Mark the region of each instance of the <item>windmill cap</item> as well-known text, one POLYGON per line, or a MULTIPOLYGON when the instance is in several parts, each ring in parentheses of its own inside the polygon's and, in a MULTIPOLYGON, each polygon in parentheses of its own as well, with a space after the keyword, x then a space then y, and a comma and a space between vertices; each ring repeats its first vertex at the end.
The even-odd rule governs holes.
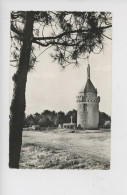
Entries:
POLYGON ((92 83, 90 79, 88 79, 86 83, 85 90, 84 88, 84 93, 97 93, 97 91, 93 84, 92 83))

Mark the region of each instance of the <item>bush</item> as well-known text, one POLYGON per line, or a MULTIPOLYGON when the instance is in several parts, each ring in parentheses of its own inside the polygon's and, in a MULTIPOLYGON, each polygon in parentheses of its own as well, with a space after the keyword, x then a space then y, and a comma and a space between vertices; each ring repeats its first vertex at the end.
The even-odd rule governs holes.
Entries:
POLYGON ((80 124, 79 124, 77 128, 79 130, 83 130, 83 129, 80 124))

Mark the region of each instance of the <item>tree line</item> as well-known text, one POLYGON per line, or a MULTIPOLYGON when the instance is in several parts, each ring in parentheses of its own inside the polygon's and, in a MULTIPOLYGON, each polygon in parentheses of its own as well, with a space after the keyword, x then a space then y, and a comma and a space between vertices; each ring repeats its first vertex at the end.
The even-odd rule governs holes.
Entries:
MULTIPOLYGON (((32 115, 32 114, 29 115, 25 117, 24 122, 24 127, 30 127, 34 125, 39 125, 41 127, 58 127, 59 124, 68 123, 72 122, 71 121, 71 116, 73 117, 72 120, 73 123, 77 123, 77 112, 74 108, 73 110, 69 111, 66 113, 65 113, 62 111, 57 112, 53 111, 45 110, 41 113, 36 113, 32 115)), ((111 121, 111 117, 105 113, 103 112, 99 112, 99 126, 102 127, 103 127, 106 121, 111 121)))
POLYGON ((24 123, 24 127, 31 127, 33 125, 39 125, 41 127, 58 127, 59 124, 68 123, 72 122, 71 121, 70 117, 72 116, 73 117, 72 121, 73 123, 77 123, 77 111, 74 109, 70 111, 66 113, 65 113, 61 111, 57 112, 54 111, 44 110, 41 114, 37 113, 33 114, 33 115, 31 114, 26 117, 25 116, 24 123))

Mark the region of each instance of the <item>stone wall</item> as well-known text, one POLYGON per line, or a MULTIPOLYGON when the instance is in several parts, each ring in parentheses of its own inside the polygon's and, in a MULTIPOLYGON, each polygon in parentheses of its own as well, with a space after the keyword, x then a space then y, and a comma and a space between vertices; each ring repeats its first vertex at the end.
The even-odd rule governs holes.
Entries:
POLYGON ((79 125, 84 129, 98 129, 99 119, 99 100, 101 100, 97 96, 93 94, 93 97, 91 94, 91 99, 89 95, 87 95, 87 102, 86 99, 86 97, 84 97, 85 99, 84 99, 85 101, 77 101, 78 105, 77 114, 77 128, 79 125))
POLYGON ((88 110, 87 125, 87 129, 98 129, 99 121, 99 107, 98 103, 89 102, 88 105, 88 110))

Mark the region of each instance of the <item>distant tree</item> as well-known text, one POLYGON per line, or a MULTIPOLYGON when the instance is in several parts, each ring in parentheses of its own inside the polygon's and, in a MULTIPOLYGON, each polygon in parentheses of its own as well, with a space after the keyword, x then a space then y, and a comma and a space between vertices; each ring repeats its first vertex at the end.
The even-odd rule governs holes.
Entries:
POLYGON ((38 123, 40 127, 47 127, 51 126, 51 122, 48 118, 44 117, 42 117, 39 121, 38 123))
POLYGON ((54 111, 52 111, 49 117, 50 122, 51 120, 52 127, 56 127, 57 125, 57 113, 54 111))
POLYGON ((72 120, 73 123, 77 123, 77 111, 73 109, 73 110, 68 112, 66 115, 66 122, 69 123, 70 123, 71 119, 71 115, 73 117, 72 120))
POLYGON ((48 126, 52 127, 56 127, 58 126, 57 113, 54 111, 45 110, 44 112, 40 114, 38 113, 36 113, 32 115, 31 114, 24 118, 24 126, 26 127, 34 125, 40 125, 42 127, 48 127, 48 126))
POLYGON ((108 120, 111 121, 111 116, 110 116, 103 112, 99 112, 99 117, 100 119, 104 119, 108 121, 108 120))
POLYGON ((57 113, 57 124, 63 124, 65 121, 65 113, 61 111, 57 113))
MULTIPOLYGON (((103 112, 99 112, 99 127, 104 127, 104 125, 106 121, 110 121, 111 123, 111 117, 105 113, 103 112)), ((108 126, 108 125, 107 124, 107 126, 108 126)))
POLYGON ((23 124, 25 113, 26 102, 25 101, 25 96, 27 77, 28 72, 34 65, 36 61, 36 56, 34 52, 37 48, 37 46, 45 48, 42 53, 50 47, 53 47, 54 52, 51 55, 56 62, 57 60, 59 64, 64 67, 72 63, 78 66, 79 64, 78 59, 82 58, 86 58, 90 52, 99 53, 103 48, 104 42, 104 38, 111 38, 105 34, 107 29, 112 28, 111 19, 111 13, 107 12, 54 12, 50 11, 46 12, 36 11, 12 11, 11 14, 11 58, 12 56, 11 63, 12 66, 17 66, 17 71, 13 78, 14 84, 14 88, 13 97, 10 109, 10 125, 9 148, 9 166, 12 168, 19 168, 19 163, 22 140, 22 134, 23 124), (12 64, 12 63, 16 62, 16 65, 12 64))
POLYGON ((25 125, 26 125, 30 127, 33 125, 35 125, 35 119, 33 115, 32 114, 28 116, 27 117, 25 120, 25 125))
MULTIPOLYGON (((45 127, 49 126, 53 126, 52 127, 57 125, 56 122, 57 113, 54 111, 45 110, 42 114, 41 112, 41 117, 44 119, 45 118, 47 122, 45 125, 47 125, 45 127)), ((44 126, 44 125, 43 124, 43 126, 44 126)))
POLYGON ((40 114, 38 113, 36 113, 33 115, 34 119, 34 124, 37 125, 38 125, 38 122, 40 118, 40 114))

